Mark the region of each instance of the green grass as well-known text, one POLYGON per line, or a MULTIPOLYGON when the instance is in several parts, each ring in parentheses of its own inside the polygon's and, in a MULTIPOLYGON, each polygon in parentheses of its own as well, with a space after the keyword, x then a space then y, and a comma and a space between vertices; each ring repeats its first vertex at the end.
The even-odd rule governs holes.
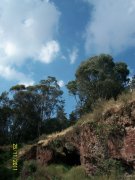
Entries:
POLYGON ((77 180, 88 179, 84 169, 80 166, 72 167, 60 164, 58 165, 54 164, 47 166, 40 166, 35 163, 35 161, 25 161, 21 173, 20 178, 17 180, 43 180, 47 179, 54 180, 77 180))
MULTIPOLYGON (((107 173, 101 174, 100 173, 94 176, 88 176, 82 166, 73 166, 75 167, 68 166, 61 164, 54 164, 47 166, 40 166, 35 163, 35 161, 26 161, 24 164, 23 171, 22 169, 21 176, 17 179, 20 180, 117 180, 121 179, 122 180, 126 180, 127 178, 125 175, 120 172, 118 168, 113 168, 109 171, 108 175, 107 173)), ((130 180, 131 180, 135 179, 135 176, 130 176, 130 180)))

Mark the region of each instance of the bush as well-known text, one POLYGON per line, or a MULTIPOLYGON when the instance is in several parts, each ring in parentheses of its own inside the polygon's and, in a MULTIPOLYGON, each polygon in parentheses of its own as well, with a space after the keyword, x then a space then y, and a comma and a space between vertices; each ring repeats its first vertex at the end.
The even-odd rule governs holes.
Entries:
POLYGON ((31 176, 35 171, 36 173, 37 167, 36 161, 32 160, 30 161, 25 161, 23 165, 23 167, 21 173, 21 178, 24 179, 29 178, 27 177, 31 176))
MULTIPOLYGON (((29 169, 29 174, 23 174, 21 176, 18 180, 44 180, 48 179, 53 180, 113 180, 126 179, 126 177, 123 173, 123 169, 122 164, 118 161, 111 159, 110 159, 103 161, 100 165, 99 170, 96 175, 92 176, 88 176, 85 171, 85 169, 81 166, 74 166, 74 167, 63 165, 65 164, 54 164, 47 166, 42 166, 42 167, 38 165, 36 170, 32 168, 35 166, 35 161, 25 162, 24 164, 25 170, 29 169)), ((135 177, 131 175, 131 180, 135 177)), ((1 180, 8 180, 8 178, 6 179, 2 179, 1 177, 1 180)), ((12 177, 9 175, 9 171, 8 173, 9 177, 12 177)), ((24 173, 24 167, 23 169, 23 173, 24 173)), ((12 178, 9 179, 13 180, 12 179, 12 178)))
POLYGON ((47 166, 38 166, 35 172, 35 162, 32 161, 28 162, 26 161, 24 164, 23 171, 22 169, 20 180, 43 180, 47 179, 56 180, 87 180, 89 179, 85 172, 85 170, 80 166, 72 167, 60 164, 58 165, 54 164, 47 166), (33 168, 34 166, 34 170, 33 172, 33 168))
POLYGON ((90 179, 86 174, 84 168, 80 166, 75 166, 77 167, 73 167, 68 173, 66 173, 64 178, 62 179, 65 180, 86 180, 90 179))
POLYGON ((11 169, 9 169, 5 167, 0 167, 0 179, 3 180, 15 180, 16 178, 16 171, 14 171, 11 169))
POLYGON ((37 180, 47 179, 56 180, 62 180, 65 174, 69 171, 70 167, 63 165, 58 165, 52 164, 54 165, 47 166, 43 166, 39 168, 38 169, 36 173, 34 174, 34 178, 37 180))

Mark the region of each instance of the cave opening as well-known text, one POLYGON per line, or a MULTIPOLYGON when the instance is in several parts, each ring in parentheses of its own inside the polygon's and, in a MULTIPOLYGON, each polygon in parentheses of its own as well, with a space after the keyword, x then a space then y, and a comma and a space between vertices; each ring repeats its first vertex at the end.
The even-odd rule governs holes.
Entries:
POLYGON ((78 150, 75 149, 71 150, 70 150, 65 147, 64 147, 62 152, 57 152, 55 155, 54 163, 61 164, 65 164, 69 166, 76 166, 81 165, 80 159, 80 155, 78 151, 78 150))
POLYGON ((66 164, 71 165, 69 166, 81 165, 80 159, 80 155, 78 151, 76 149, 72 150, 69 150, 65 147, 64 146, 63 152, 65 153, 66 157, 66 164))

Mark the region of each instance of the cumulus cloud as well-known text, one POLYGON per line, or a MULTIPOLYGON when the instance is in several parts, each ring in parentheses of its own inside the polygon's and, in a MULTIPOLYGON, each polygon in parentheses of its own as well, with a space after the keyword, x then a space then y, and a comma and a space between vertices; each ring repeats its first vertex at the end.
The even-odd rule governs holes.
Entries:
POLYGON ((60 47, 58 43, 59 42, 53 41, 48 42, 46 45, 43 46, 40 53, 39 58, 40 61, 48 64, 49 63, 53 61, 55 57, 55 55, 56 57, 59 51, 60 51, 60 47))
POLYGON ((70 54, 69 56, 70 60, 70 64, 74 64, 78 56, 78 49, 77 48, 73 48, 73 49, 70 54))
POLYGON ((0 7, 0 64, 5 70, 10 67, 16 67, 13 65, 20 65, 29 59, 32 59, 44 63, 49 63, 53 61, 60 49, 58 42, 54 40, 56 35, 58 31, 58 25, 60 13, 53 3, 47 0, 46 1, 38 0, 25 0, 21 1, 15 0, 12 1, 8 0, 1 0, 0 7))
POLYGON ((64 87, 65 84, 63 80, 59 80, 58 83, 58 84, 60 87, 64 87))
POLYGON ((22 73, 17 71, 13 68, 12 68, 9 66, 5 67, 5 66, 0 65, 0 73, 1 77, 5 78, 7 80, 16 80, 20 83, 17 84, 23 84, 27 86, 29 85, 33 85, 34 83, 34 82, 31 78, 26 76, 22 73))
POLYGON ((87 53, 115 53, 115 54, 119 53, 123 51, 127 48, 133 46, 135 46, 135 1, 133 0, 125 0, 123 3, 123 0, 116 0, 118 1, 110 0, 84 0, 87 1, 91 6, 90 5, 91 12, 91 16, 88 24, 87 25, 85 38, 86 38, 85 44, 85 48, 87 53))

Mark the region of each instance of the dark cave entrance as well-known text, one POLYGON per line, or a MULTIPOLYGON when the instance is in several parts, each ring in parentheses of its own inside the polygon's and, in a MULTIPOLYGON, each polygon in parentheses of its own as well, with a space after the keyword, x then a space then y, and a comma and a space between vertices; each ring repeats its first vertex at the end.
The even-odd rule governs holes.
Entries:
POLYGON ((80 159, 80 155, 78 151, 76 149, 72 150, 72 151, 67 149, 67 148, 64 147, 63 152, 64 152, 66 156, 65 160, 66 158, 66 164, 71 165, 69 166, 81 165, 80 159))
POLYGON ((75 148, 71 150, 70 148, 70 150, 65 147, 64 147, 62 152, 58 153, 58 151, 55 155, 54 163, 63 164, 65 164, 69 166, 76 166, 81 165, 80 159, 80 155, 78 151, 78 150, 75 149, 75 148))

